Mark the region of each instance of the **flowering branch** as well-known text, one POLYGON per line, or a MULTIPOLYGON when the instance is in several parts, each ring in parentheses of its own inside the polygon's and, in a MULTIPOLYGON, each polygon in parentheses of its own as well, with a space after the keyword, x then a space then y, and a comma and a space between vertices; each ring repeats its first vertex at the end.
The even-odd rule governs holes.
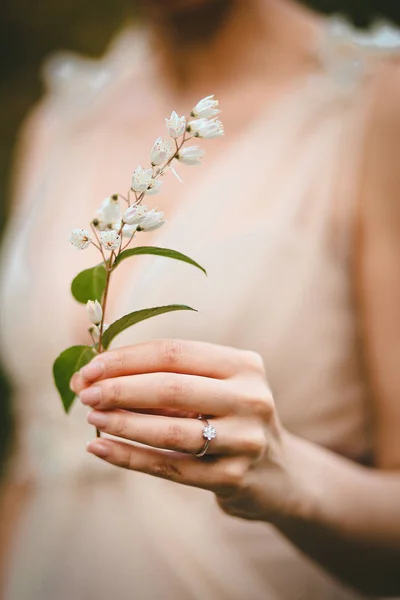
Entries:
POLYGON ((156 230, 165 224, 163 212, 143 205, 144 197, 161 192, 162 178, 170 171, 182 182, 173 165, 175 161, 191 166, 200 164, 205 153, 198 145, 184 147, 187 142, 194 138, 210 139, 222 136, 224 132, 222 123, 216 118, 220 111, 213 95, 199 101, 191 111, 189 120, 173 111, 165 120, 169 137, 174 143, 175 149, 171 145, 171 141, 158 136, 150 152, 150 167, 144 170, 140 164, 135 169, 127 196, 118 193, 106 198, 102 203, 90 225, 94 240, 86 229, 74 229, 70 236, 70 242, 76 249, 83 250, 92 245, 101 253, 102 263, 77 275, 72 283, 71 290, 75 298, 86 305, 91 326, 89 332, 93 343, 89 346, 73 346, 62 353, 56 360, 53 368, 54 378, 66 411, 70 409, 75 396, 69 386, 70 377, 97 354, 107 349, 113 338, 126 328, 142 320, 173 310, 195 310, 183 305, 172 305, 141 310, 126 315, 109 326, 105 322, 108 296, 113 271, 125 258, 140 254, 153 254, 185 262, 205 271, 201 266, 190 258, 174 250, 149 246, 128 248, 138 233, 156 230), (122 212, 119 199, 127 203, 127 208, 122 212), (133 192, 134 202, 130 203, 133 192))

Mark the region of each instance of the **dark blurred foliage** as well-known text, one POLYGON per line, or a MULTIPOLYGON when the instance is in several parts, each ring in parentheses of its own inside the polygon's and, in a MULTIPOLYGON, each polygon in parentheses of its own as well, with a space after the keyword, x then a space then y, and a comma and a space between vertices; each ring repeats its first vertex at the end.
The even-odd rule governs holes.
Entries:
POLYGON ((1 0, 0 7, 0 105, 2 107, 0 125, 0 203, 3 210, 5 206, 6 182, 10 167, 14 137, 20 123, 29 108, 41 95, 42 87, 39 75, 40 64, 45 56, 59 49, 69 49, 94 56, 102 53, 114 32, 134 11, 131 0, 87 0, 83 2, 78 0, 41 0, 34 2, 30 0, 1 0))
MULTIPOLYGON (((138 9, 136 0, 50 0, 1 0, 0 9, 0 198, 0 233, 4 226, 7 204, 6 200, 15 139, 21 123, 32 104, 39 99, 43 91, 39 75, 40 64, 45 56, 59 49, 67 49, 93 56, 101 55, 113 34, 125 20, 135 17, 138 9)), ((365 26, 374 18, 384 17, 400 24, 400 0, 306 0, 306 4, 315 9, 327 13, 343 12, 359 26, 365 26)), ((12 414, 9 401, 10 395, 6 379, 0 374, 0 468, 10 439, 9 433, 12 428, 12 414)))
POLYGON ((303 3, 318 11, 329 14, 336 13, 341 13, 347 15, 357 27, 364 27, 371 23, 374 19, 384 18, 400 25, 400 4, 399 0, 304 0, 303 3))
MULTIPOLYGON (((39 73, 40 66, 44 57, 58 49, 67 49, 94 56, 101 55, 113 34, 125 20, 135 14, 135 6, 128 0, 38 0, 1 0, 0 5, 0 200, 0 234, 4 227, 8 204, 7 199, 10 172, 13 159, 13 150, 18 130, 29 109, 40 97, 43 91, 39 73)), ((5 457, 10 449, 12 436, 13 420, 10 400, 11 391, 8 383, 0 368, 0 477, 5 457)))

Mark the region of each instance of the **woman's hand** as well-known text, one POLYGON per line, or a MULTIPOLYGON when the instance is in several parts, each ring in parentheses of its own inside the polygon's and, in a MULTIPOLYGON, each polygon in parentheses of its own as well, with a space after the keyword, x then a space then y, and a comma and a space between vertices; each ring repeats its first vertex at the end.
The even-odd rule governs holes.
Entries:
POLYGON ((295 506, 296 490, 286 467, 290 436, 281 427, 267 382, 261 357, 256 353, 192 341, 159 340, 109 351, 97 357, 72 378, 71 385, 84 404, 93 408, 87 420, 102 432, 133 442, 144 444, 147 448, 103 438, 92 441, 88 446, 88 451, 112 464, 184 484, 210 490, 216 494, 219 504, 227 513, 249 519, 266 520, 298 510, 295 506), (203 434, 204 423, 197 419, 199 415, 205 416, 217 432, 204 458, 195 457, 205 445, 203 434))
POLYGON ((256 353, 191 341, 161 340, 113 350, 100 355, 73 377, 72 385, 84 404, 93 407, 87 420, 102 432, 119 437, 121 441, 104 438, 96 439, 87 446, 90 452, 112 464, 214 492, 221 508, 228 514, 244 518, 270 522, 304 552, 340 578, 363 591, 377 590, 376 596, 398 594, 398 571, 400 543, 399 475, 365 468, 316 445, 289 434, 280 424, 266 379, 261 358, 256 353), (204 446, 203 425, 196 417, 204 415, 217 432, 204 457, 195 457, 204 446))

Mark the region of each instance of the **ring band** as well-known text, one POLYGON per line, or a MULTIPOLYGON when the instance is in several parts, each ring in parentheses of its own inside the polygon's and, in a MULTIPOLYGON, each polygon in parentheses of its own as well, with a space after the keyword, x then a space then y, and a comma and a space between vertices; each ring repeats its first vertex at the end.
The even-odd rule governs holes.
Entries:
POLYGON ((217 434, 216 429, 208 421, 208 420, 201 415, 199 415, 198 420, 201 420, 204 425, 202 436, 206 440, 204 445, 199 452, 195 454, 196 457, 201 458, 206 454, 210 444, 211 440, 215 438, 217 434))

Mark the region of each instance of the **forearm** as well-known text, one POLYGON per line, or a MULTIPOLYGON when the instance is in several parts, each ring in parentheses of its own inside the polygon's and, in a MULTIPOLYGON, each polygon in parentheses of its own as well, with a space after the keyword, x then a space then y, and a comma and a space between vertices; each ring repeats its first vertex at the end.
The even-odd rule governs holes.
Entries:
POLYGON ((33 484, 28 482, 24 483, 15 483, 3 481, 0 487, 0 599, 3 597, 4 585, 13 539, 17 529, 21 515, 33 492, 33 484))
POLYGON ((296 480, 296 486, 300 491, 295 502, 296 508, 292 512, 273 519, 276 527, 301 550, 343 581, 367 594, 388 596, 400 594, 400 473, 380 471, 376 469, 368 469, 314 445, 288 435, 288 448, 290 476, 296 480))

